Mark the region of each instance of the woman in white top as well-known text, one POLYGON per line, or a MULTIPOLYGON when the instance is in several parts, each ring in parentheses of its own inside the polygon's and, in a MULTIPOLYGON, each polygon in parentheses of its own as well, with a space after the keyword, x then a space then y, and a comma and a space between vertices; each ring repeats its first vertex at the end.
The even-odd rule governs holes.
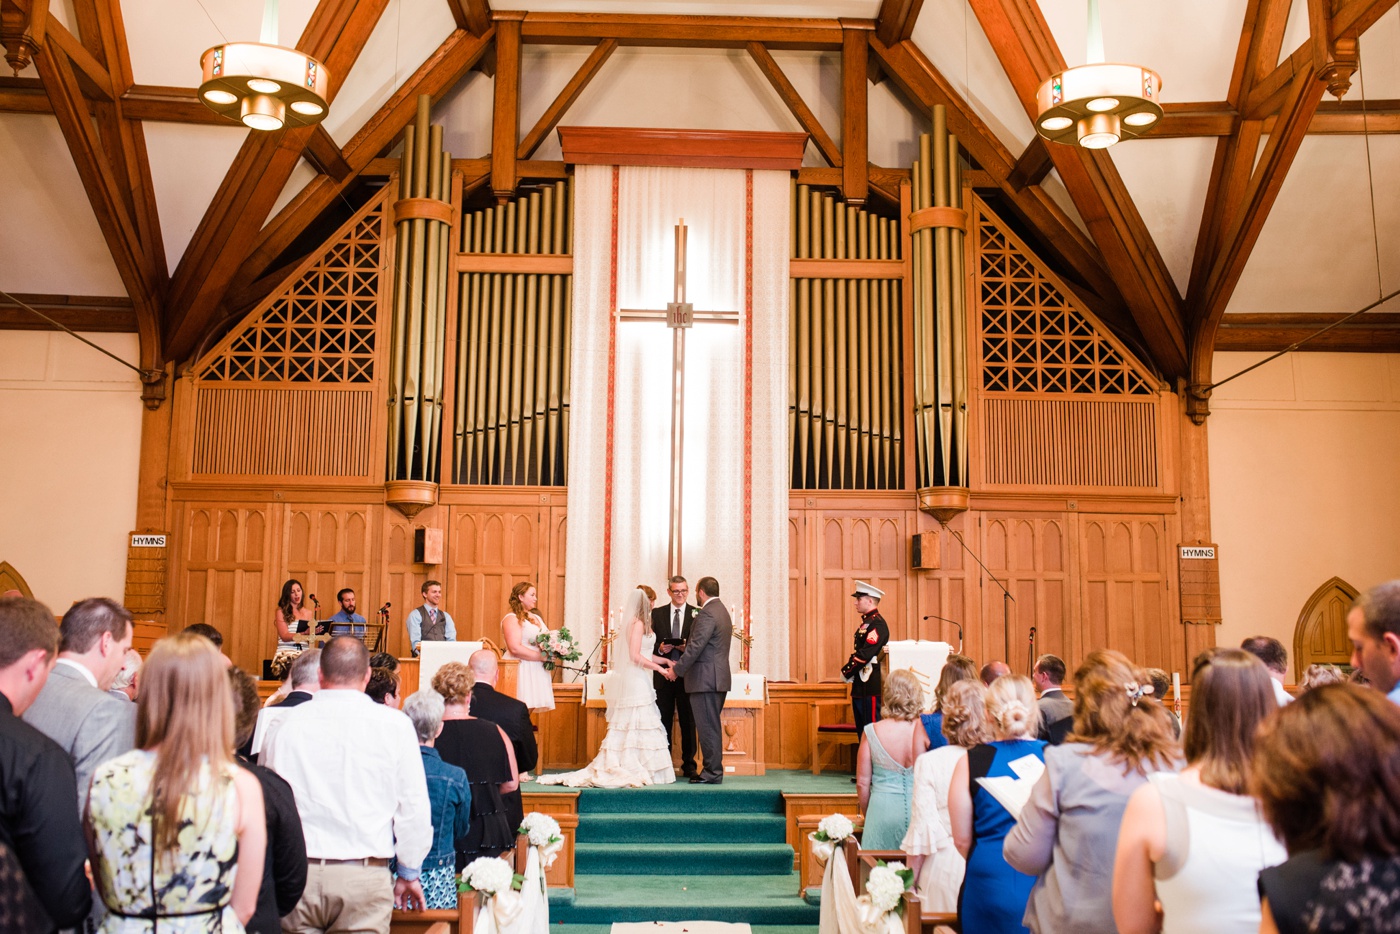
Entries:
POLYGON ((1216 647, 1197 656, 1192 676, 1192 709, 1185 726, 1184 749, 1188 767, 1179 774, 1156 774, 1130 798, 1119 833, 1113 885, 1113 912, 1120 934, 1197 934, 1253 934, 1260 929, 1261 911, 1257 884, 1260 871, 1283 861, 1287 854, 1264 819, 1256 800, 1247 794, 1257 727, 1278 709, 1268 671, 1258 659, 1240 649, 1216 647))
POLYGON ((942 733, 949 743, 920 755, 915 763, 913 799, 910 826, 900 846, 908 856, 908 865, 915 873, 918 893, 925 913, 955 913, 965 870, 965 860, 954 846, 948 810, 949 789, 954 770, 965 757, 967 749, 990 740, 985 704, 986 688, 979 679, 952 682, 945 690, 940 701, 942 733))
POLYGON ((538 602, 537 591, 532 582, 519 582, 512 589, 510 599, 510 611, 501 622, 503 637, 510 657, 519 660, 516 697, 532 710, 552 710, 555 706, 552 688, 552 673, 543 667, 543 655, 535 645, 535 640, 540 634, 548 631, 541 617, 534 612, 538 602))
POLYGON ((539 784, 560 784, 572 787, 627 787, 674 783, 675 777, 670 750, 657 706, 652 674, 670 672, 671 660, 652 654, 656 636, 649 624, 655 593, 644 586, 632 591, 625 605, 620 631, 625 640, 626 651, 616 653, 607 684, 607 731, 596 756, 584 769, 573 772, 540 776, 539 784))

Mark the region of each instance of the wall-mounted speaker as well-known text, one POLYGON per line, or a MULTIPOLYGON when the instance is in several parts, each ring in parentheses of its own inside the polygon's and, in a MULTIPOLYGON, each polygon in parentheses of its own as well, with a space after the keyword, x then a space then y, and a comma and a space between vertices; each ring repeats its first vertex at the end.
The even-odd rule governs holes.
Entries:
POLYGON ((442 529, 436 528, 416 528, 414 532, 414 563, 437 565, 442 563, 444 558, 444 534, 442 529))
POLYGON ((917 570, 929 570, 941 568, 940 537, 938 531, 927 531, 912 535, 911 568, 917 570))

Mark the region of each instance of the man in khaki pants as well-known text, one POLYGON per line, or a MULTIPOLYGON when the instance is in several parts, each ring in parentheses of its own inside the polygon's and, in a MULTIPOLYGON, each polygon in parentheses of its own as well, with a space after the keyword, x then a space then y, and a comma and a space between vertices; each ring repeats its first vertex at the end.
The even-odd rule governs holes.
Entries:
POLYGON ((417 875, 432 843, 431 810, 414 726, 398 711, 375 703, 363 692, 370 676, 367 652, 361 640, 340 635, 321 649, 319 689, 312 700, 291 710, 264 743, 261 763, 273 769, 292 786, 304 831, 309 864, 306 889, 296 908, 281 921, 286 934, 387 934, 394 906, 421 910, 425 901, 417 875), (389 858, 397 857, 397 881, 390 876, 389 858))

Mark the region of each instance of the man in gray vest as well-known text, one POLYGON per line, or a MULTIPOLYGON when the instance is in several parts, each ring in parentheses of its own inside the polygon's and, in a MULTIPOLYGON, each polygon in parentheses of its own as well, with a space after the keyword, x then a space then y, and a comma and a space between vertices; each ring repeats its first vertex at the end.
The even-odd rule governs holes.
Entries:
POLYGON ((442 584, 434 580, 428 580, 422 585, 421 593, 424 601, 422 605, 409 613, 406 622, 413 656, 419 655, 419 644, 423 641, 456 641, 456 632, 455 623, 447 612, 440 607, 442 595, 442 584))

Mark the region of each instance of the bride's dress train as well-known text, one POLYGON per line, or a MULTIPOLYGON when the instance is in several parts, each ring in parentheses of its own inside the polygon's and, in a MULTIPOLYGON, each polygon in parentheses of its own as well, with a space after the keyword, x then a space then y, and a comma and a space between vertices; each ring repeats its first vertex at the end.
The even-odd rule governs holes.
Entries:
MULTIPOLYGON (((586 767, 578 771, 540 776, 539 784, 612 788, 675 783, 675 778, 671 755, 656 703, 651 671, 634 662, 624 645, 620 660, 608 678, 607 731, 596 756, 586 767)), ((651 654, 656 636, 648 631, 642 638, 641 653, 644 657, 651 654)))

